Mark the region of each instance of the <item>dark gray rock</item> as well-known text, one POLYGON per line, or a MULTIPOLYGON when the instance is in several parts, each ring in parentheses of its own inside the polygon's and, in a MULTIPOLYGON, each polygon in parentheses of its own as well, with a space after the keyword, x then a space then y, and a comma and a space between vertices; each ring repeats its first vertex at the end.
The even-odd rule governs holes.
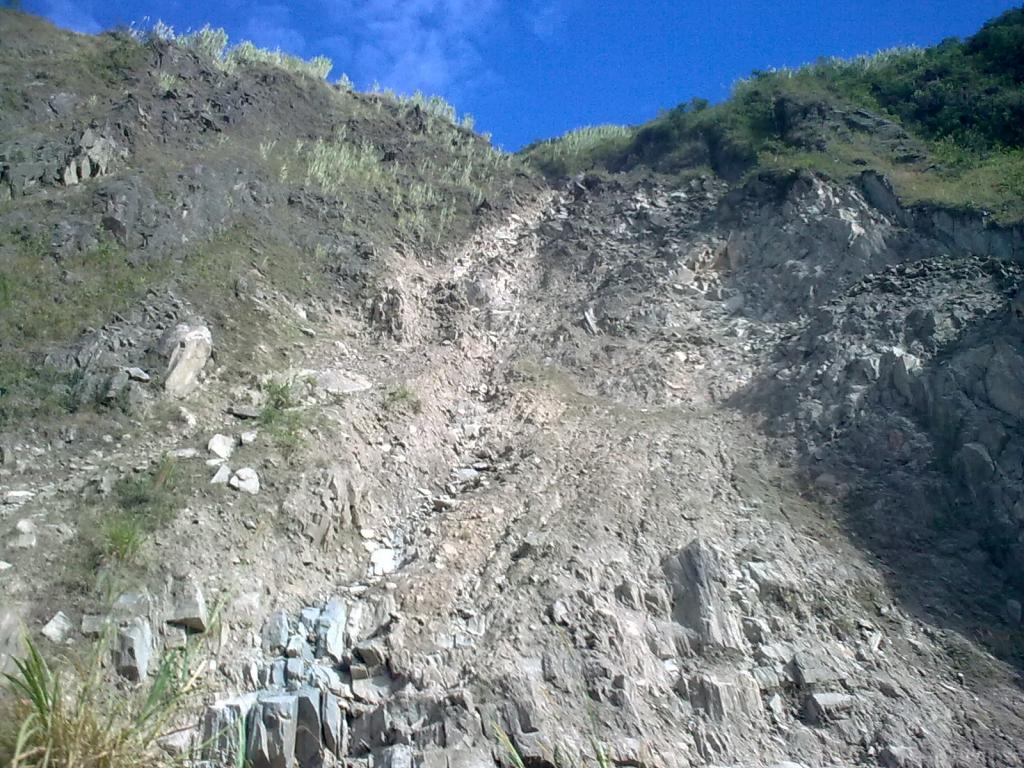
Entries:
POLYGON ((256 704, 253 718, 250 726, 247 744, 247 758, 253 768, 292 768, 295 752, 298 711, 298 698, 294 695, 283 694, 265 697, 256 704))

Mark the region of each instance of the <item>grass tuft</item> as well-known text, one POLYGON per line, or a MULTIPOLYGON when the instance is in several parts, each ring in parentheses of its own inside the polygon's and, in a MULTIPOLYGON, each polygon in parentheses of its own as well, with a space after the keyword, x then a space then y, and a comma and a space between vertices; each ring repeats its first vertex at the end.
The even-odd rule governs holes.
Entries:
POLYGON ((0 762, 12 768, 164 768, 174 763, 160 747, 160 739, 171 732, 176 718, 184 712, 198 690, 200 672, 195 663, 196 644, 164 654, 153 680, 136 691, 115 688, 108 679, 104 661, 109 649, 109 638, 98 639, 83 661, 66 659, 55 669, 43 656, 30 637, 26 639, 27 656, 14 660, 15 672, 4 675, 5 696, 0 717, 0 762))

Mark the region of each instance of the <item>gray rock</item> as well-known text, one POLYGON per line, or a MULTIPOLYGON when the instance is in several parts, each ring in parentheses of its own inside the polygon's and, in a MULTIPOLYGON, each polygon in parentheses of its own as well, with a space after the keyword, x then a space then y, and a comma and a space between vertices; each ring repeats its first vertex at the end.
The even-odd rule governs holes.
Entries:
POLYGON ((82 617, 80 629, 81 633, 86 637, 95 638, 102 636, 110 626, 110 619, 108 616, 92 614, 87 614, 82 617))
POLYGON ((815 693, 808 697, 805 706, 805 711, 808 721, 814 724, 823 725, 846 716, 853 708, 857 700, 851 695, 839 693, 815 693))
POLYGON ((272 654, 282 654, 287 646, 290 635, 288 616, 285 612, 279 610, 271 614, 262 630, 262 647, 265 653, 272 654))
POLYGON ((323 746, 329 753, 336 757, 341 757, 348 753, 348 729, 347 720, 342 712, 339 700, 334 694, 328 691, 323 693, 321 718, 322 722, 323 746))
POLYGON ((985 377, 985 392, 993 406, 1018 421, 1024 421, 1024 358, 1006 344, 998 344, 996 351, 989 362, 985 377))
POLYGON ((321 692, 315 688, 303 687, 298 691, 297 726, 295 752, 298 764, 302 768, 318 768, 323 762, 323 729, 321 715, 321 692))
POLYGON ((213 343, 211 331, 204 326, 192 326, 185 324, 180 324, 166 334, 161 343, 161 351, 169 359, 164 384, 165 391, 173 398, 183 398, 192 393, 198 386, 198 376, 211 356, 213 343))
POLYGON ((372 386, 371 382, 360 374, 339 369, 330 369, 313 373, 318 388, 329 394, 342 395, 350 395, 369 390, 372 386))
POLYGON ((705 712, 711 720, 721 723, 750 724, 762 719, 762 707, 759 687, 752 676, 742 671, 728 675, 698 674, 681 678, 676 687, 676 691, 690 702, 694 709, 705 712))
POLYGON ((9 548, 22 550, 35 548, 38 540, 35 523, 31 520, 26 518, 18 521, 15 526, 15 530, 8 542, 9 548))
POLYGON ((129 621, 118 630, 113 657, 115 670, 123 677, 133 682, 138 682, 144 680, 147 674, 152 653, 153 641, 152 631, 148 620, 137 617, 129 621))
POLYGON ((340 598, 334 597, 325 607, 317 621, 317 655, 321 657, 328 657, 339 663, 343 660, 347 644, 347 629, 349 618, 349 609, 347 603, 340 598))
POLYGON ((246 721, 256 702, 256 694, 249 694, 208 706, 203 717, 199 742, 201 759, 210 761, 218 765, 232 766, 237 764, 240 748, 245 746, 246 721))
POLYGON ((200 588, 191 577, 175 579, 172 590, 171 603, 171 608, 166 621, 170 624, 179 625, 200 632, 206 632, 208 619, 207 608, 203 594, 200 588))
POLYGON ((247 758, 252 768, 292 768, 294 760, 297 729, 298 699, 295 695, 282 694, 265 697, 257 703, 250 727, 247 745, 247 758))
POLYGON ((131 380, 143 383, 147 383, 151 381, 150 375, 142 369, 137 367, 132 367, 125 370, 131 380))
POLYGON ((227 485, 232 475, 232 471, 227 464, 222 464, 213 477, 210 482, 211 485, 227 485))
POLYGON ((666 561, 665 570, 673 595, 673 618, 682 625, 694 631, 703 645, 740 650, 745 647, 745 641, 738 620, 730 603, 725 587, 728 577, 722 562, 721 554, 701 539, 695 539, 680 552, 666 561))

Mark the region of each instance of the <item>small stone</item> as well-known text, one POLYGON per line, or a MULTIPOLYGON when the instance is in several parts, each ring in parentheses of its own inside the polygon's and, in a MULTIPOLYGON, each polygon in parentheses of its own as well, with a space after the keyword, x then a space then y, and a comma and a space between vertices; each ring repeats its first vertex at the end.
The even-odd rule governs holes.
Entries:
POLYGON ((242 445, 249 445, 253 444, 257 439, 259 433, 255 430, 248 430, 241 433, 240 437, 240 441, 242 445))
POLYGON ((221 464, 217 471, 210 482, 213 485, 227 485, 232 474, 230 467, 226 464, 221 464))
POLYGON ((242 404, 234 404, 229 407, 228 412, 237 418, 242 419, 255 419, 259 418, 261 414, 261 410, 253 406, 242 404))
POLYGON ((223 434, 218 433, 211 438, 208 443, 207 449, 216 456, 225 460, 229 459, 235 450, 236 442, 234 438, 223 434))
POLYGON ((260 484, 258 476, 255 470, 248 467, 240 469, 230 478, 229 485, 236 490, 254 495, 258 494, 260 489, 260 484))
POLYGON ((52 642, 58 644, 63 643, 73 628, 71 620, 61 610, 50 619, 42 630, 42 635, 52 642))
POLYGON ((132 367, 127 369, 127 374, 131 380, 146 383, 151 381, 150 375, 142 369, 137 367, 132 367))
POLYGON ((199 452, 194 448, 181 448, 171 451, 170 455, 175 458, 182 459, 191 459, 199 457, 199 452))
POLYGON ((11 563, 4 561, 0 561, 0 572, 4 572, 14 567, 11 563))

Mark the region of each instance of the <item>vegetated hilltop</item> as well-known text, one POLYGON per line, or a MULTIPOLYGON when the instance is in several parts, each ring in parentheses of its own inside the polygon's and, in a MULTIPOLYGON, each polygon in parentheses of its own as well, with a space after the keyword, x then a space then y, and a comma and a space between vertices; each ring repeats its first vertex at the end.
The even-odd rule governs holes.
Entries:
POLYGON ((731 181, 770 168, 806 168, 848 180, 867 168, 886 173, 906 203, 928 203, 985 210, 1004 223, 1024 218, 1024 9, 1014 9, 991 21, 967 40, 949 39, 932 48, 892 50, 848 60, 827 59, 801 68, 757 72, 736 85, 729 100, 715 106, 695 98, 636 128, 609 126, 583 129, 527 148, 524 153, 549 175, 563 176, 598 167, 616 171, 644 168, 664 174, 714 172, 731 181))
POLYGON ((1024 765, 1024 228, 1019 219, 1019 12, 1002 17, 966 43, 753 77, 724 105, 688 104, 641 128, 587 129, 512 156, 495 150, 441 99, 355 92, 344 78, 328 84, 329 63, 228 43, 222 30, 74 35, 19 13, 0 12, 0 611, 0 763, 35 768, 360 766, 364 768, 690 768, 694 766, 960 768, 1024 765))

